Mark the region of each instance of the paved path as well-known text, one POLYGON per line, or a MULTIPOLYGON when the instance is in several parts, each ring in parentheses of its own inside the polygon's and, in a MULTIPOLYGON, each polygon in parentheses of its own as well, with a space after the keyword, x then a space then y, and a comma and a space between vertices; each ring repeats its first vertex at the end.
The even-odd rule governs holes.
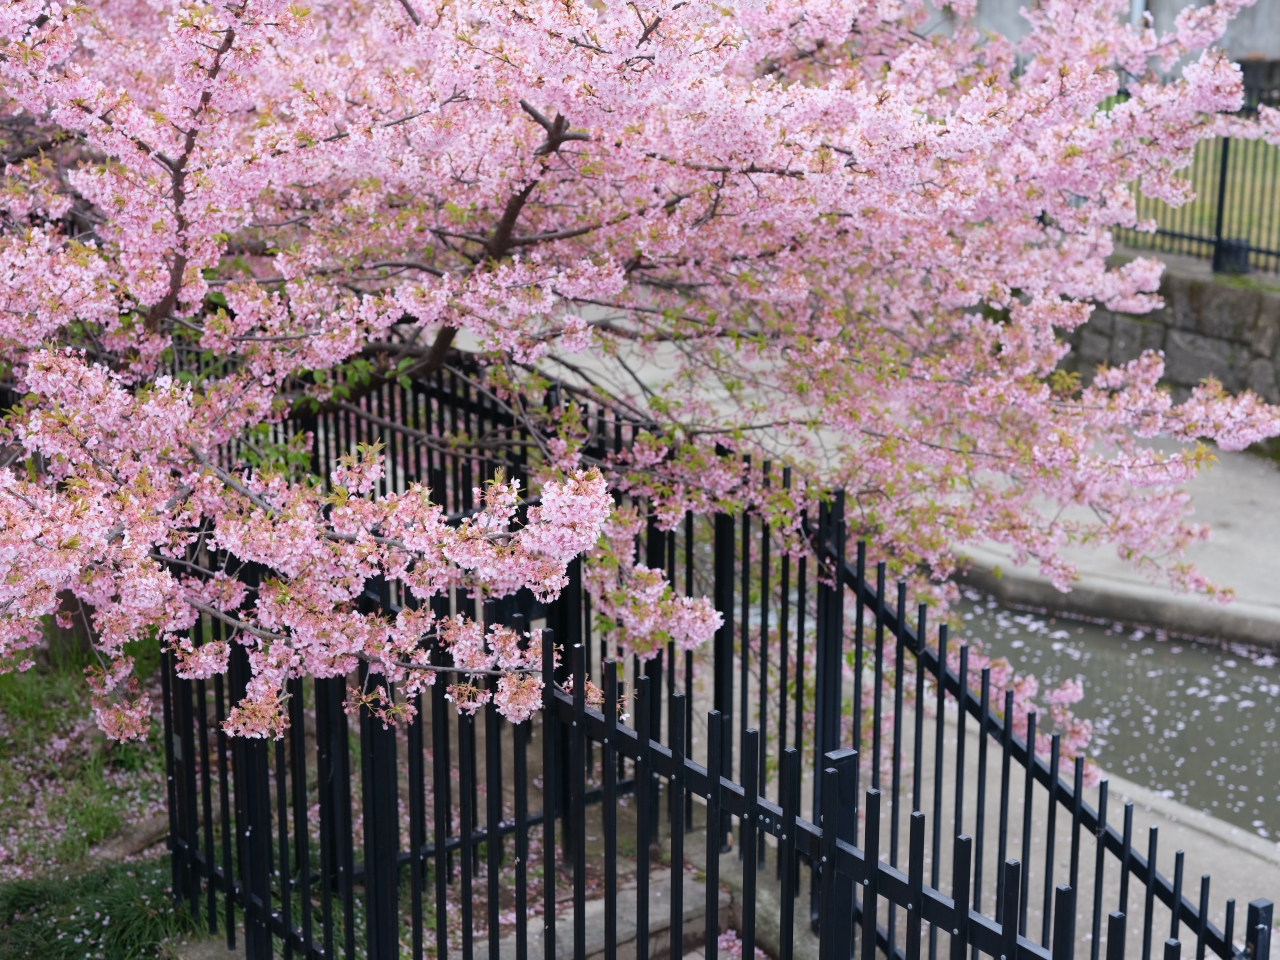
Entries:
POLYGON ((1214 582, 1234 589, 1237 598, 1230 604, 1207 603, 1190 595, 1178 595, 1166 586, 1152 583, 1106 548, 1068 550, 1069 558, 1078 564, 1080 577, 1070 594, 1059 593, 1032 568, 1014 568, 1007 549, 994 545, 964 549, 974 562, 969 579, 1003 600, 1092 616, 1150 625, 1184 634, 1210 636, 1280 648, 1280 471, 1273 462, 1252 454, 1218 452, 1218 462, 1189 485, 1195 509, 1194 519, 1213 528, 1210 541, 1190 547, 1186 556, 1214 582), (992 575, 998 566, 1001 576, 992 575))

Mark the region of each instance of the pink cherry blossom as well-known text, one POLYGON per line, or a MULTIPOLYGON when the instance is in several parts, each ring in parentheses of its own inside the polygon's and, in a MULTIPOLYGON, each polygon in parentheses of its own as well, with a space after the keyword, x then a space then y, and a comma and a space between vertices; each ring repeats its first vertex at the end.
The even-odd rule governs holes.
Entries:
POLYGON ((364 664, 369 680, 348 699, 398 723, 409 695, 442 680, 463 710, 490 700, 514 718, 533 708, 536 685, 510 636, 431 616, 429 598, 462 588, 483 599, 528 589, 545 601, 559 595, 570 559, 588 553, 588 586, 621 642, 640 657, 705 641, 720 621, 705 599, 678 597, 659 571, 634 564, 625 522, 608 524, 614 492, 642 500, 668 530, 688 512, 752 509, 796 550, 800 516, 836 485, 847 490, 854 525, 937 592, 966 542, 999 541, 1066 590, 1076 574, 1067 547, 1105 543, 1150 576, 1216 599, 1229 597, 1180 558, 1207 531, 1191 522, 1183 485, 1212 460, 1204 441, 1235 449, 1280 432, 1280 413, 1255 396, 1207 383, 1179 404, 1162 387, 1159 353, 1096 372, 1087 387, 1058 368, 1095 304, 1137 313, 1159 305, 1157 262, 1110 266, 1112 227, 1137 225, 1135 192, 1182 204, 1195 145, 1222 132, 1280 140, 1278 114, 1240 120, 1241 74, 1214 45, 1244 0, 1220 0, 1184 11, 1169 31, 1126 23, 1113 0, 1047 0, 1025 10, 1027 32, 1016 42, 977 31, 970 0, 951 3, 948 33, 928 34, 935 11, 921 0, 815 0, 731 6, 700 0, 601 5, 477 0, 420 10, 417 0, 348 4, 102 2, 92 10, 19 0, 0 10, 0 117, 9 144, 0 186, 0 365, 17 401, 0 423, 0 670, 28 667, 48 616, 85 615, 103 666, 91 680, 100 722, 115 736, 141 735, 146 699, 132 688, 125 644, 154 637, 190 677, 216 673, 240 647, 250 658, 248 694, 227 719, 231 733, 278 736, 286 681, 300 676, 347 677, 364 664), (477 352, 476 386, 509 410, 531 452, 531 487, 504 476, 481 478, 480 511, 453 527, 425 486, 377 496, 386 467, 376 446, 346 451, 328 480, 229 461, 224 451, 320 404, 357 406, 366 390, 439 371, 459 345, 477 352), (591 405, 645 426, 627 445, 587 465, 591 405), (400 582, 417 605, 392 617, 362 613, 357 599, 373 577, 400 582), (223 578, 190 569, 196 554, 235 558, 223 578), (218 623, 226 646, 184 644, 193 628, 218 623), (263 572, 254 588, 236 582, 243 563, 263 572), (1171 453, 1143 442, 1162 435, 1182 443, 1171 453), (789 490, 763 462, 793 471, 789 490))

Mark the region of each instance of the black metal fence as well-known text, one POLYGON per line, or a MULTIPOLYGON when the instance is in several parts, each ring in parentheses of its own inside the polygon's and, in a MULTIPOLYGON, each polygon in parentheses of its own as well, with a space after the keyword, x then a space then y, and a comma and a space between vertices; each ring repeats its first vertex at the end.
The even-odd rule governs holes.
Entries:
MULTIPOLYGON (((1176 209, 1138 192, 1136 197, 1138 218, 1158 224, 1154 234, 1117 227, 1116 239, 1129 246, 1210 259, 1214 272, 1242 274, 1255 270, 1280 272, 1280 149, 1262 140, 1219 138, 1202 141, 1196 146, 1192 165, 1179 174, 1190 181, 1196 199, 1176 209)), ((1275 64, 1245 64, 1246 102, 1243 114, 1254 115, 1260 104, 1275 106, 1280 88, 1280 77, 1274 69, 1259 71, 1260 66, 1275 68, 1275 64)))
MULTIPOLYGON (((539 717, 513 727, 487 705, 473 716, 456 714, 442 684, 417 699, 413 722, 388 729, 365 709, 348 718, 344 679, 290 682, 286 737, 275 742, 225 737, 220 724, 248 681, 248 653, 236 643, 227 679, 185 680, 163 667, 174 892, 200 920, 254 957, 512 957, 602 956, 624 956, 665 957, 685 949, 692 897, 701 899, 704 960, 717 959, 723 884, 735 889, 730 910, 746 959, 760 946, 778 960, 919 959, 921 955, 1026 960, 1108 959, 1180 956, 1182 939, 1194 940, 1196 958, 1268 960, 1273 904, 1254 899, 1241 919, 1228 901, 1223 927, 1211 922, 1209 879, 1186 892, 1181 851, 1171 878, 1157 872, 1157 828, 1138 850, 1131 803, 1115 824, 1104 781, 1095 804, 1087 803, 1082 766, 1060 779, 1056 735, 1048 762, 1034 754, 1035 718, 1024 739, 1013 730, 1011 701, 993 704, 989 673, 971 690, 964 648, 957 669, 948 665, 946 627, 929 646, 923 606, 909 624, 905 588, 888 583, 883 564, 868 577, 863 546, 847 561, 842 494, 821 509, 804 554, 779 553, 767 526, 752 516, 687 517, 681 532, 662 532, 652 521, 638 548, 688 593, 709 593, 726 620, 706 656, 678 658, 674 649, 625 673, 594 624, 576 563, 563 596, 544 607, 522 597, 476 610, 467 596, 437 597, 440 613, 461 610, 528 629, 541 623, 545 698, 539 717), (585 702, 586 680, 597 664, 605 700, 598 710, 585 702), (553 642, 564 652, 562 668, 552 666, 553 642)), ((451 511, 470 509, 471 486, 500 462, 521 469, 520 443, 522 426, 464 374, 453 372, 408 389, 393 386, 310 422, 317 469, 356 442, 382 440, 393 463, 389 487, 423 476, 451 511)), ((629 425, 601 414, 590 416, 593 457, 627 442, 629 425)), ((394 610, 401 596, 393 583, 372 582, 365 594, 370 609, 394 610)), ((192 630, 196 644, 221 635, 221 626, 205 621, 192 630)))

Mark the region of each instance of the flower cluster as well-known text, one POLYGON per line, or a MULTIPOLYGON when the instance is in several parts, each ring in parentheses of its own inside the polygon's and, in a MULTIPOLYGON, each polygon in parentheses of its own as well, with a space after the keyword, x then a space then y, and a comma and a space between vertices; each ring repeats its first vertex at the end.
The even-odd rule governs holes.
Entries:
MULTIPOLYGON (((1038 706, 1036 700, 1041 691, 1039 681, 1033 675, 1017 673, 1005 657, 989 657, 982 651, 981 644, 970 640, 968 659, 968 683, 971 690, 981 689, 982 670, 990 669, 991 706, 999 713, 1003 713, 1007 692, 1013 692, 1013 714, 1003 719, 1012 723, 1014 734, 1025 740, 1029 731, 1030 715, 1037 714, 1037 724, 1034 751, 1046 763, 1050 760, 1052 735, 1059 735, 1059 774, 1069 780, 1077 757, 1084 758, 1084 782, 1087 787, 1095 787, 1102 777, 1099 769, 1086 752, 1093 734, 1092 722, 1074 715, 1070 707, 1084 698, 1084 690, 1079 680, 1070 677, 1044 693, 1047 712, 1038 706)), ((957 672, 960 668, 959 644, 951 644, 947 654, 948 667, 957 672)))
MULTIPOLYGON (((218 406, 196 403, 190 390, 162 377, 148 390, 130 391, 117 376, 69 351, 35 356, 26 373, 27 402, 12 421, 19 449, 42 460, 42 471, 0 470, 0 548, 13 571, 31 571, 7 581, 0 658, 17 666, 41 635, 41 617, 58 612, 67 590, 90 610, 102 666, 89 677, 100 724, 112 736, 127 738, 146 732, 149 704, 137 689, 124 644, 151 634, 173 650, 180 675, 203 678, 226 671, 231 645, 222 639, 196 646, 184 633, 203 615, 228 625, 249 651, 248 696, 228 714, 227 730, 246 736, 277 735, 285 724, 284 683, 294 676, 346 676, 360 661, 411 696, 434 679, 427 638, 434 633, 459 668, 504 674, 496 685, 496 703, 511 718, 527 717, 540 692, 540 681, 515 674, 540 664, 539 641, 523 649, 513 632, 458 620, 436 622, 426 601, 444 589, 500 596, 526 587, 547 598, 559 592, 568 560, 593 543, 608 515, 610 499, 599 471, 582 471, 542 484, 543 503, 522 526, 514 522, 519 487, 500 478, 481 494, 482 509, 454 528, 422 487, 412 486, 403 494, 355 496, 381 470, 377 449, 362 449, 335 469, 333 494, 265 472, 231 474, 204 455, 220 438, 218 406), (250 604, 247 584, 221 574, 192 576, 184 559, 197 542, 268 570, 250 604), (400 578, 420 604, 407 606, 391 621, 358 612, 355 603, 369 577, 400 578)), ((384 688, 373 700, 384 720, 403 715, 384 688)), ((489 690, 466 695, 458 684, 459 704, 487 702, 489 690)))
POLYGON ((634 562, 634 545, 641 523, 633 508, 616 508, 604 526, 599 543, 588 559, 584 581, 594 601, 597 628, 602 636, 620 647, 624 656, 636 655, 642 663, 652 660, 673 643, 679 650, 691 650, 710 639, 723 623, 723 617, 706 597, 677 596, 663 572, 634 562))
MULTIPOLYGON (((808 491, 842 485, 858 503, 857 520, 904 563, 944 579, 963 542, 1002 541, 1066 588, 1074 575, 1063 548, 1101 542, 1185 590, 1217 591, 1177 556, 1197 536, 1180 486, 1210 461, 1199 440, 1237 447, 1280 432, 1276 409, 1208 384, 1179 405, 1159 385, 1163 359, 1152 353, 1082 383, 1061 371, 1066 333, 1087 322, 1093 303, 1136 313, 1157 305, 1157 262, 1110 266, 1111 227, 1136 225, 1135 191, 1180 204, 1196 143, 1218 134, 1277 137, 1278 119, 1224 121, 1243 99, 1239 70, 1211 46, 1244 0, 1218 0, 1185 12, 1167 32, 1116 17, 1115 0, 1042 0, 1018 43, 975 29, 972 3, 954 0, 947 33, 931 32, 925 0, 816 0, 727 6, 710 0, 648 0, 632 4, 446 0, 424 15, 417 1, 102 2, 93 9, 23 0, 0 15, 0 371, 19 401, 0 421, 0 669, 21 668, 66 590, 89 611, 104 667, 94 681, 104 724, 127 736, 141 714, 121 658, 127 640, 157 637, 193 677, 221 669, 237 643, 249 647, 252 681, 228 723, 245 735, 277 733, 285 678, 346 675, 360 661, 401 689, 425 681, 430 615, 408 610, 391 622, 361 613, 355 600, 370 576, 399 580, 419 599, 460 585, 493 596, 524 588, 548 599, 563 587, 565 561, 596 543, 610 503, 604 476, 575 470, 586 421, 546 401, 551 376, 653 428, 603 466, 613 486, 649 500, 666 529, 688 510, 747 505, 773 518, 796 514, 808 491), (452 528, 424 488, 374 497, 383 470, 376 447, 354 451, 334 471, 332 498, 284 470, 232 471, 216 451, 296 410, 349 403, 362 391, 440 370, 461 343, 483 353, 485 387, 524 422, 506 443, 532 445, 555 471, 518 527, 516 483, 498 477, 477 515, 452 528), (191 549, 217 550, 266 573, 246 594, 180 571, 191 549), (176 643, 201 617, 232 628, 231 651, 176 643), (763 460, 787 461, 797 483, 785 494, 763 460), (1159 434, 1187 444, 1168 454, 1140 442, 1159 434)), ((593 576, 600 606, 638 656, 708 636, 717 621, 704 602, 674 597, 655 571, 622 562, 616 549, 593 576)), ((468 708, 493 694, 523 714, 534 696, 525 675, 508 669, 495 690, 461 679, 453 695, 468 708)))

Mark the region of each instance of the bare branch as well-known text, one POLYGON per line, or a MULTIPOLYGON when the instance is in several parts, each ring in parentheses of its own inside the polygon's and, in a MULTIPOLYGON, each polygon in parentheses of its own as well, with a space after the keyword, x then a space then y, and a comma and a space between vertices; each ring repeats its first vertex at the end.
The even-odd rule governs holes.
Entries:
POLYGON ((518 102, 526 113, 542 126, 546 132, 546 139, 535 151, 535 156, 544 156, 557 151, 564 142, 573 140, 580 141, 590 141, 590 135, 585 132, 569 130, 567 120, 558 112, 554 120, 549 120, 526 100, 522 99, 518 102))
POLYGON ((494 228, 491 236, 486 243, 487 252, 495 260, 501 259, 510 247, 515 224, 529 197, 538 184, 539 180, 533 180, 520 191, 509 198, 500 219, 494 228))
POLYGON ((646 23, 641 12, 634 2, 627 4, 632 8, 640 22, 643 32, 636 44, 637 49, 648 41, 651 35, 661 23, 663 18, 661 15, 656 15, 652 22, 646 23))
MULTIPOLYGON (((363 385, 353 388, 345 399, 349 402, 353 402, 378 390, 383 386, 397 380, 401 377, 420 378, 430 375, 443 366, 457 332, 457 327, 446 325, 439 330, 433 343, 422 356, 421 360, 408 368, 400 372, 388 371, 388 375, 378 374, 371 375, 363 385)), ((341 401, 332 400, 320 404, 317 412, 322 414, 334 412, 340 408, 341 401)))
POLYGON ((415 26, 421 26, 421 19, 409 1, 410 0, 398 0, 415 26))
POLYGON ((525 236, 509 238, 509 246, 525 246, 550 241, 573 238, 587 234, 599 228, 600 224, 593 224, 585 227, 546 232, 525 236))

